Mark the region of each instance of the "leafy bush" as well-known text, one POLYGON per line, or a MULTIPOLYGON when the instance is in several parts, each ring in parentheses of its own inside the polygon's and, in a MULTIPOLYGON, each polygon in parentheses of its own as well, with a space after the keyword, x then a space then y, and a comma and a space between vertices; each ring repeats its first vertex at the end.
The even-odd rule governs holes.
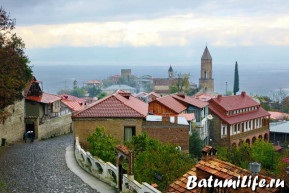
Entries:
POLYGON ((90 134, 87 140, 89 143, 89 152, 94 156, 96 156, 106 162, 110 162, 114 164, 116 163, 116 155, 115 150, 116 144, 117 144, 115 139, 110 135, 105 133, 105 128, 101 127, 97 127, 94 133, 90 134))
POLYGON ((134 174, 137 181, 142 182, 153 183, 157 183, 159 187, 157 188, 163 192, 168 186, 171 183, 177 178, 181 176, 194 166, 195 164, 194 160, 188 155, 178 150, 175 145, 162 143, 159 141, 148 137, 147 133, 142 133, 141 135, 135 136, 131 142, 127 144, 130 148, 134 150, 134 174))

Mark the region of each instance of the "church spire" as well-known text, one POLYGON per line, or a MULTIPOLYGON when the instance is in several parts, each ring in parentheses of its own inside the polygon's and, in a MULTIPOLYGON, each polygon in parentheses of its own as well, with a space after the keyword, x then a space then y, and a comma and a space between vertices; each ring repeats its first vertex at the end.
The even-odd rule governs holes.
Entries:
POLYGON ((201 59, 204 60, 212 60, 212 58, 208 49, 206 45, 206 47, 204 51, 201 59))

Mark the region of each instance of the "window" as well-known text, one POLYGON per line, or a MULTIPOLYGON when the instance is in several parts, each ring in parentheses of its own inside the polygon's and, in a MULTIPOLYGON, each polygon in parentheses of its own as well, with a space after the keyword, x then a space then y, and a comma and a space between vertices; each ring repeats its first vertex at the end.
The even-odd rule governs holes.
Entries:
POLYGON ((221 137, 223 137, 221 138, 226 137, 227 133, 227 125, 222 124, 221 133, 221 137))
POLYGON ((135 127, 124 127, 124 141, 126 142, 131 141, 133 136, 135 136, 135 127))
POLYGON ((240 130, 240 124, 237 124, 237 133, 238 133, 242 132, 240 130))

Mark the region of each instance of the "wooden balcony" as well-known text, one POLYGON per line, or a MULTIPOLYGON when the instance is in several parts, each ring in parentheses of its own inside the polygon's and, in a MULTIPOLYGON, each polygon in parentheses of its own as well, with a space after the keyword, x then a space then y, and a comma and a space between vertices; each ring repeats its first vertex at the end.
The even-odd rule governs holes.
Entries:
POLYGON ((255 135, 262 132, 267 131, 269 131, 269 126, 267 125, 268 126, 263 126, 263 127, 248 131, 233 135, 230 136, 231 141, 232 140, 243 139, 247 137, 248 136, 255 135))

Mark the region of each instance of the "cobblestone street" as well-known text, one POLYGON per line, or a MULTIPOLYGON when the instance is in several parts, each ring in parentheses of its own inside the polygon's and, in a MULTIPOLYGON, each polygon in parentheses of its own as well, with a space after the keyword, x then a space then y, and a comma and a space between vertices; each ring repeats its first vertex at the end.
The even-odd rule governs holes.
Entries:
POLYGON ((9 192, 29 193, 33 192, 40 193, 47 193, 54 192, 52 193, 67 192, 98 192, 83 182, 80 178, 70 171, 66 164, 65 155, 66 148, 73 143, 73 134, 68 135, 66 135, 32 143, 19 143, 6 148, 0 157, 0 180, 6 184, 5 189, 0 190, 2 192, 9 192))

